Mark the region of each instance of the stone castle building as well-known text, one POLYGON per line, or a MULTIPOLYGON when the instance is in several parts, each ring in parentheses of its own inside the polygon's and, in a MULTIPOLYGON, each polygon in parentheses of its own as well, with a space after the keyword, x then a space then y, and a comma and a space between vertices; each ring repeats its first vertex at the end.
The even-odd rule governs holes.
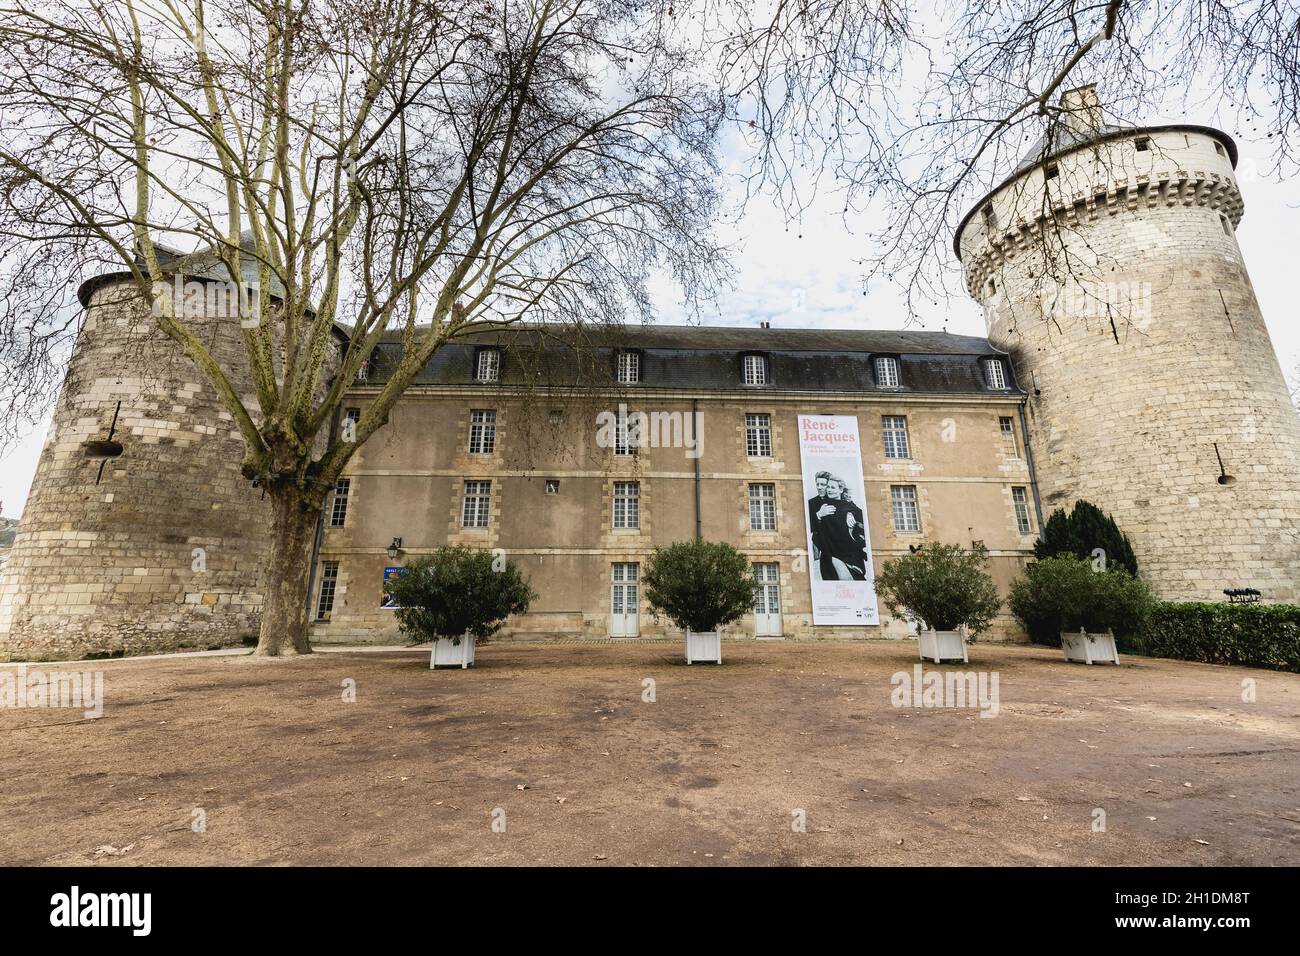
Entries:
POLYGON ((991 345, 1009 352, 1027 396, 1029 439, 1046 510, 1085 498, 1110 511, 1134 543, 1143 576, 1163 597, 1215 601, 1227 587, 1255 587, 1269 600, 1296 601, 1300 564, 1300 428, 1235 236, 1244 206, 1234 173, 1236 146, 1226 133, 1188 124, 1125 129, 1106 123, 1093 86, 1064 95, 1065 118, 1006 181, 972 209, 954 237, 969 291, 985 308, 991 345))
MULTIPOLYGON (((649 614, 639 587, 640 570, 653 548, 697 536, 733 543, 754 561, 762 586, 753 612, 729 632, 759 637, 900 636, 906 629, 883 610, 879 627, 812 624, 798 414, 852 415, 862 437, 864 507, 876 566, 927 542, 983 543, 1003 590, 1030 558, 1045 512, 1085 497, 1113 514, 1133 540, 1145 579, 1165 598, 1221 600, 1224 587, 1255 587, 1266 600, 1295 600, 1300 562, 1300 430, 1233 235, 1243 207, 1233 174, 1236 147, 1223 132, 1192 126, 1121 128, 1106 124, 1091 88, 1066 94, 1066 119, 960 224, 955 241, 970 291, 986 307, 989 339, 935 333, 672 327, 586 330, 583 345, 533 329, 477 333, 441 349, 380 430, 357 452, 321 516, 310 599, 314 641, 392 640, 393 612, 383 607, 383 577, 412 557, 451 542, 498 550, 521 565, 540 598, 504 632, 516 636, 632 637, 672 633, 649 614), (677 439, 634 448, 599 441, 598 416, 620 410, 656 412, 686 426, 677 439)), ((240 475, 241 439, 207 383, 159 334, 123 275, 107 275, 81 288, 86 316, 14 548, 0 579, 0 659, 38 659, 227 644, 256 632, 267 513, 259 491, 240 475)), ((386 342, 348 394, 341 428, 370 401, 397 346, 386 342)), ((238 326, 214 320, 203 325, 209 342, 239 370, 238 326)), ((994 636, 1020 636, 1004 615, 994 636)))

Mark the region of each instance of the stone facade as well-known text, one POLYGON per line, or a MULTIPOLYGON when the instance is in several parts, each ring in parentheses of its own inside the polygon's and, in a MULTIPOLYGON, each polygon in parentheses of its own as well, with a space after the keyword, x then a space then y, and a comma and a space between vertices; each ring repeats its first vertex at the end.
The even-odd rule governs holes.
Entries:
MULTIPOLYGON (((90 283, 83 298, 86 313, 16 539, 0 580, 0 659, 57 659, 227 645, 256 632, 261 602, 260 575, 269 510, 239 470, 244 444, 231 418, 201 374, 171 341, 163 338, 128 280, 90 283)), ((237 382, 244 359, 237 321, 189 320, 237 382)))
POLYGON ((985 308, 991 343, 1010 352, 1020 382, 1027 388, 1030 441, 1045 511, 1085 498, 1112 514, 1133 542, 1143 577, 1166 599, 1222 600, 1224 588, 1253 587, 1269 601, 1295 601, 1300 570, 1300 429, 1234 234, 1244 209, 1233 171, 1235 147, 1223 133, 1199 127, 1102 128, 1094 105, 1091 130, 1082 127, 1068 148, 1035 158, 971 212, 957 238, 969 291, 985 308))
MULTIPOLYGON (((497 340, 469 338, 442 348, 347 469, 346 506, 327 500, 312 596, 314 641, 388 641, 397 637, 392 611, 381 607, 384 569, 449 543, 496 549, 519 563, 540 596, 529 614, 508 623, 505 636, 593 638, 611 634, 614 565, 644 564, 655 547, 696 537, 729 541, 756 562, 777 565, 781 636, 793 638, 903 636, 907 629, 883 610, 880 627, 812 626, 797 415, 855 415, 862 438, 870 543, 877 566, 923 542, 984 543, 1003 592, 1030 559, 1044 511, 1086 498, 1112 514, 1133 540, 1145 579, 1166 598, 1219 600, 1229 587, 1256 587, 1266 600, 1296 600, 1300 555, 1300 430, 1234 235, 1244 209, 1233 171, 1235 147, 1223 133, 1190 125, 1123 129, 1103 125, 1091 90, 1083 90, 1058 131, 965 219, 955 239, 970 293, 985 306, 989 340, 933 333, 665 328, 583 332, 584 341, 631 335, 574 353, 505 351, 500 382, 476 381, 476 359, 497 340), (625 457, 597 444, 596 414, 622 402, 635 409, 703 418, 703 454, 695 460, 680 447, 650 447, 625 457), (749 523, 749 485, 773 484, 778 527, 756 532, 749 523), (634 528, 614 527, 613 500, 618 482, 638 482, 640 519, 634 528), (914 487, 921 530, 895 530, 890 486, 914 487), (911 455, 886 459, 881 416, 905 416, 911 455), (487 527, 464 527, 465 482, 486 482, 487 527), (769 417, 772 454, 752 458, 745 439, 747 414, 769 417), (496 442, 487 454, 469 447, 474 411, 495 412, 496 442), (646 374, 636 385, 609 388, 615 357, 631 351, 646 374), (771 355, 771 378, 752 389, 742 383, 745 356, 771 355), (883 354, 899 364, 903 385, 873 380, 873 362, 883 354), (579 384, 571 372, 605 367, 605 385, 579 384), (979 370, 1009 352, 1005 381, 979 370)), ((224 645, 257 631, 269 509, 239 471, 244 446, 233 423, 199 373, 158 330, 123 277, 108 276, 82 288, 86 315, 16 541, 0 576, 0 659, 50 659, 224 645)), ((247 380, 237 322, 191 319, 237 384, 247 380)), ((345 405, 360 411, 374 397, 393 344, 384 343, 369 377, 350 388, 345 405)), ((638 636, 673 634, 638 598, 638 636)), ((1004 613, 992 637, 1023 637, 1004 613)), ((733 636, 756 634, 752 615, 729 629, 733 636)))
MULTIPOLYGON (((645 564, 653 548, 695 537, 697 482, 699 486, 699 525, 703 538, 730 542, 753 561, 778 564, 783 637, 801 639, 904 636, 908 628, 883 610, 881 627, 813 627, 806 555, 806 520, 796 416, 809 413, 857 416, 862 441, 871 547, 877 566, 924 542, 984 542, 991 552, 990 571, 1003 591, 1029 561, 1039 525, 1020 427, 1023 395, 1016 391, 982 395, 810 394, 796 390, 655 391, 627 399, 631 408, 702 416, 703 449, 697 465, 681 448, 644 448, 627 457, 595 445, 597 404, 556 409, 502 387, 466 385, 452 387, 416 386, 397 404, 388 423, 360 449, 348 467, 348 500, 343 526, 325 529, 320 561, 338 565, 333 605, 311 630, 314 642, 397 641, 393 612, 381 608, 383 571, 450 541, 497 549, 520 565, 539 597, 528 615, 509 621, 501 636, 599 638, 609 635, 613 564, 645 564), (469 530, 461 526, 463 483, 469 479, 491 481, 489 527, 469 530), (775 484, 777 511, 776 531, 752 531, 749 523, 748 484, 775 484), (889 488, 898 483, 918 489, 920 532, 894 531, 889 488), (641 519, 633 530, 612 527, 614 482, 638 481, 641 519), (496 410, 498 426, 493 454, 469 455, 469 422, 474 409, 496 410), (911 457, 886 461, 881 423, 883 416, 906 416, 911 457), (746 454, 745 421, 749 413, 767 414, 772 428, 772 455, 752 458, 746 454), (1030 530, 1020 533, 1011 488, 1022 488, 1029 502, 1030 530), (402 555, 390 560, 386 550, 394 538, 402 539, 402 555), (1002 430, 1004 417, 1015 423, 1010 436, 1002 430), (547 481, 558 482, 558 492, 547 493, 547 481)), ((678 636, 673 625, 653 618, 641 600, 639 636, 678 636)), ((1022 639, 1018 626, 1004 614, 988 637, 992 639, 1022 639)), ((727 629, 733 638, 755 635, 752 615, 727 629)), ((349 401, 361 409, 374 388, 358 386, 349 401)))

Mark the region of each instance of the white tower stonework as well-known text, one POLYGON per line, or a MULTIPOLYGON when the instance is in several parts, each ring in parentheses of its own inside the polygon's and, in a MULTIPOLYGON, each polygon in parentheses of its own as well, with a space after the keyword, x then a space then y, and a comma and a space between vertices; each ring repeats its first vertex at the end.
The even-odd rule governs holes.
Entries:
POLYGON ((1064 117, 1007 180, 968 213, 954 238, 969 292, 984 306, 990 341, 1011 353, 1019 381, 1027 388, 1030 443, 1045 511, 1085 498, 1112 514, 1134 543, 1142 575, 1163 598, 1222 601, 1224 588, 1254 587, 1269 601, 1297 600, 1300 571, 1300 427, 1234 234, 1244 209, 1234 172, 1236 145, 1220 130, 1184 125, 1124 128, 1104 124, 1094 88, 1086 87, 1063 96, 1064 117))

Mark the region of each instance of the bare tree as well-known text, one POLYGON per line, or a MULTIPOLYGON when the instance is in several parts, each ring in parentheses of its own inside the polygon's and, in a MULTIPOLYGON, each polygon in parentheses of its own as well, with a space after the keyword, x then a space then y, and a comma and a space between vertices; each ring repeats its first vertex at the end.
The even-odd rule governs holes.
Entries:
POLYGON ((264 483, 273 513, 259 653, 309 652, 305 612, 311 534, 325 495, 354 451, 383 423, 397 399, 442 344, 470 330, 508 326, 520 319, 613 322, 648 314, 645 280, 653 267, 668 268, 695 296, 715 288, 720 251, 707 238, 717 173, 712 152, 718 112, 712 89, 691 80, 688 55, 665 36, 651 6, 620 0, 496 3, 479 0, 191 0, 17 0, 0 12, 0 108, 6 123, 0 150, 0 255, 10 289, 31 290, 5 301, 3 321, 7 389, 33 399, 57 369, 57 346, 74 326, 39 316, 67 316, 69 281, 104 267, 127 271, 160 326, 206 376, 245 439, 244 475, 264 483), (241 401, 242 384, 210 352, 168 289, 168 276, 214 257, 231 287, 256 403, 241 401), (382 337, 398 334, 402 349, 349 439, 328 432, 340 400, 382 337), (346 346, 337 350, 336 322, 347 326, 346 346))
POLYGON ((747 195, 770 193, 796 216, 815 189, 837 189, 847 218, 877 204, 890 224, 867 254, 866 272, 897 282, 918 314, 950 291, 950 238, 962 215, 1056 119, 1056 92, 1085 78, 1105 86, 1113 113, 1132 120, 1184 101, 1198 81, 1247 126, 1268 131, 1280 171, 1295 166, 1300 49, 1296 0, 1013 0, 962 0, 930 12, 891 0, 377 0, 0 0, 0 277, 0 391, 24 414, 44 406, 73 333, 68 283, 102 268, 127 269, 164 330, 205 373, 236 421, 247 446, 244 473, 266 483, 276 518, 260 650, 305 649, 308 530, 334 478, 439 346, 467 329, 531 318, 613 321, 650 312, 645 282, 653 267, 666 267, 691 295, 717 289, 721 257, 706 231, 718 203, 715 140, 722 123, 734 124, 752 143, 747 195), (163 243, 219 260, 232 282, 244 282, 238 310, 257 402, 249 408, 158 283, 187 262, 166 257, 163 243), (398 332, 403 350, 349 444, 327 433, 339 400, 383 334, 398 332), (351 331, 333 375, 335 322, 351 331))
MULTIPOLYGON (((872 236, 863 263, 867 278, 888 280, 904 293, 913 315, 920 316, 957 290, 950 242, 962 216, 1062 119, 1058 94, 1086 82, 1099 85, 1114 123, 1142 123, 1158 113, 1182 114, 1192 105, 1213 114, 1228 131, 1269 142, 1278 175, 1294 175, 1300 142, 1300 5, 1290 0, 1012 0, 956 0, 927 9, 886 0, 775 0, 752 8, 724 3, 709 6, 724 37, 716 46, 730 118, 751 134, 755 160, 748 179, 751 192, 770 191, 796 217, 818 190, 835 192, 850 226, 870 207, 880 212, 888 227, 872 236)), ((1048 253, 1068 261, 1059 248, 1048 253)), ((1066 272, 1079 264, 1061 261, 1066 272)))

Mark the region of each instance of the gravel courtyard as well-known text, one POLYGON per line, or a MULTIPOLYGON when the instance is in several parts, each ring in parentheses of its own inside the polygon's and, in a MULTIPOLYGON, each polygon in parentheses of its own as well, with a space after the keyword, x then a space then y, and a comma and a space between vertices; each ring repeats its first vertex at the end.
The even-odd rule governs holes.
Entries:
POLYGON ((430 672, 427 652, 333 652, 280 661, 233 656, 28 666, 29 671, 103 670, 105 703, 99 720, 69 709, 1 709, 0 864, 565 864, 594 866, 696 864, 1300 864, 1300 676, 1128 657, 1121 668, 1066 664, 1050 649, 975 645, 970 664, 937 668, 997 672, 1001 697, 996 718, 980 718, 978 709, 893 707, 891 675, 914 672, 914 643, 725 643, 723 665, 684 666, 679 643, 493 644, 480 647, 475 669, 430 672), (1255 703, 1242 702, 1245 678, 1255 680, 1255 703), (356 702, 342 699, 354 680, 356 702))

